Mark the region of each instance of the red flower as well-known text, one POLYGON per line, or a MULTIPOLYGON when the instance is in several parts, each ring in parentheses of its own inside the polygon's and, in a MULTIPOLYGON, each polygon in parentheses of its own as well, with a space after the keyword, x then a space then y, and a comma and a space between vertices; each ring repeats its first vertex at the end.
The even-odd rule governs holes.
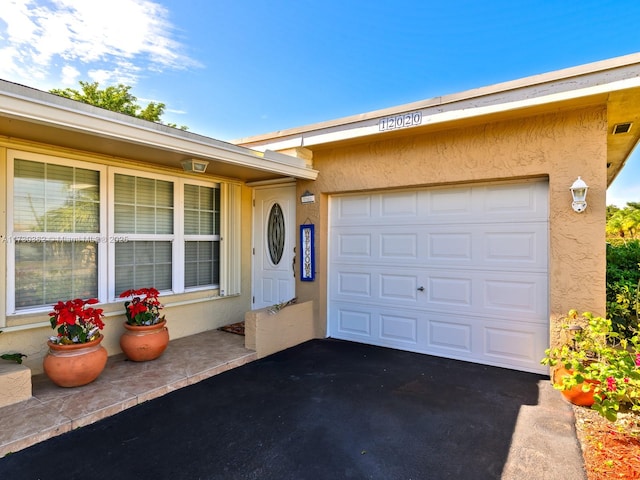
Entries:
POLYGON ((134 317, 139 313, 143 313, 147 311, 147 309, 146 305, 142 302, 141 303, 137 297, 128 305, 128 308, 131 316, 134 317))
POLYGON ((610 391, 616 391, 616 382, 615 378, 611 377, 608 377, 607 380, 607 389, 610 391))
POLYGON ((119 295, 120 298, 133 297, 130 301, 125 301, 125 305, 127 318, 127 322, 131 325, 149 325, 157 323, 162 319, 159 312, 164 306, 158 301, 159 291, 152 287, 150 288, 132 289, 124 291, 119 295))
POLYGON ((57 332, 61 342, 66 343, 85 343, 95 338, 98 330, 104 328, 104 324, 102 320, 104 310, 86 306, 99 303, 99 299, 92 298, 87 300, 79 299, 69 300, 65 302, 59 301, 53 306, 53 310, 50 314, 50 321, 52 328, 58 327, 57 332))

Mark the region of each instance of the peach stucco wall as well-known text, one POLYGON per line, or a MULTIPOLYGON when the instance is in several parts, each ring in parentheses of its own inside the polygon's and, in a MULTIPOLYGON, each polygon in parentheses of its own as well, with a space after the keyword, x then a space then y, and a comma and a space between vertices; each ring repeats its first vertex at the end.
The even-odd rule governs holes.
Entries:
POLYGON ((298 206, 297 223, 312 222, 316 224, 316 282, 297 282, 298 301, 315 300, 317 334, 321 337, 326 331, 328 207, 330 195, 347 192, 491 182, 538 177, 548 179, 550 208, 549 219, 549 309, 552 344, 556 335, 557 318, 572 308, 605 314, 605 208, 607 151, 606 111, 601 107, 508 120, 504 120, 457 129, 411 135, 385 140, 378 140, 314 150, 313 165, 320 172, 317 181, 301 181, 298 185, 298 196, 308 190, 316 195, 317 203, 298 206), (579 175, 589 184, 588 209, 579 215, 572 210, 569 188, 579 175))

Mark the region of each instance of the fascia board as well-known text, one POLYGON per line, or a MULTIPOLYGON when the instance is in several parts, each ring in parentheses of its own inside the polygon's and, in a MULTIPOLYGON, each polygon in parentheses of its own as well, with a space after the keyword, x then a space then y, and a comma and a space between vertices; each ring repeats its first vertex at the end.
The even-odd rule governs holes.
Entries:
POLYGON ((114 118, 106 118, 87 112, 80 112, 63 106, 0 91, 0 114, 32 122, 95 135, 102 137, 151 147, 206 159, 218 161, 298 178, 316 180, 318 172, 307 167, 304 160, 271 151, 268 156, 258 151, 183 131, 178 135, 170 131, 170 127, 157 126, 168 131, 157 131, 144 125, 137 125, 114 118))
MULTIPOLYGON (((502 93, 500 102, 486 100, 472 99, 448 104, 455 105, 455 109, 445 110, 442 103, 424 108, 397 110, 393 112, 385 111, 388 116, 401 115, 405 113, 421 113, 422 123, 414 126, 397 129, 406 132, 429 125, 434 125, 454 122, 462 120, 552 104, 609 93, 622 90, 640 87, 640 76, 566 91, 560 91, 543 95, 524 96, 520 93, 515 91, 502 93)), ((381 117, 376 117, 367 120, 327 127, 300 133, 282 138, 259 141, 251 147, 255 149, 267 148, 277 150, 283 150, 302 146, 307 147, 384 134, 390 131, 380 131, 379 124, 381 117)))

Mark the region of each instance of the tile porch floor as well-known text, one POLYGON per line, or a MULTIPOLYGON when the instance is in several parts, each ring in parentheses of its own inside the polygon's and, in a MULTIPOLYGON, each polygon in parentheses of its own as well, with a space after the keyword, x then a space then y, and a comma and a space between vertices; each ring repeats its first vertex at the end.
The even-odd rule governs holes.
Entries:
POLYGON ((15 452, 52 437, 82 426, 87 425, 131 407, 257 359, 257 353, 244 347, 244 336, 213 330, 196 335, 172 340, 162 356, 155 361, 138 363, 126 360, 123 354, 110 357, 105 369, 97 380, 86 386, 74 388, 63 388, 55 386, 44 374, 33 376, 32 381, 33 389, 32 398, 26 401, 0 408, 0 458, 11 452, 15 452))

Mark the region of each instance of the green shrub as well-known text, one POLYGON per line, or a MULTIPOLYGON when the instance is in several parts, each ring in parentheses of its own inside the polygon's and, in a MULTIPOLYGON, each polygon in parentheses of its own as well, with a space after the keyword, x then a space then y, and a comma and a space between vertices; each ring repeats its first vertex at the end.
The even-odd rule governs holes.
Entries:
POLYGON ((607 289, 606 298, 607 316, 612 322, 613 330, 626 336, 631 328, 638 328, 638 320, 640 312, 640 240, 632 240, 624 243, 607 243, 606 258, 607 263, 606 276, 606 285, 607 289))

